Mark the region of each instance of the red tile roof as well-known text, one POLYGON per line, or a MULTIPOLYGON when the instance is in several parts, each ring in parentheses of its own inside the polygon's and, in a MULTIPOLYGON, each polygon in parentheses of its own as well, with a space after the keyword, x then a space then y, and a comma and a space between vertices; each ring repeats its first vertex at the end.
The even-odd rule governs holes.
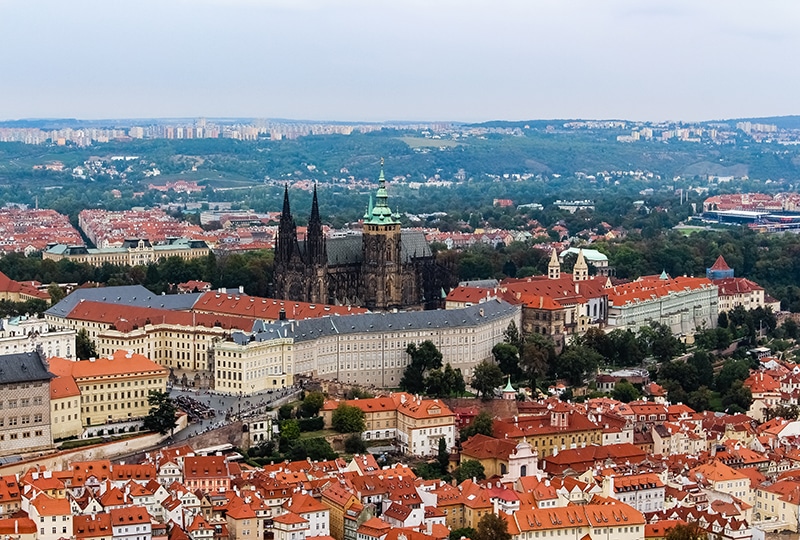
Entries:
POLYGON ((51 372, 58 376, 71 376, 77 381, 84 379, 101 376, 146 374, 160 376, 168 375, 168 370, 144 356, 123 350, 118 350, 110 358, 98 358, 94 361, 88 360, 72 361, 57 357, 53 357, 49 360, 51 372))
POLYGON ((257 319, 274 321, 279 319, 281 308, 288 319, 306 319, 338 314, 342 315, 366 313, 368 309, 350 306, 340 306, 270 299, 244 295, 235 295, 212 292, 207 292, 200 297, 193 307, 193 311, 220 314, 232 315, 257 319))

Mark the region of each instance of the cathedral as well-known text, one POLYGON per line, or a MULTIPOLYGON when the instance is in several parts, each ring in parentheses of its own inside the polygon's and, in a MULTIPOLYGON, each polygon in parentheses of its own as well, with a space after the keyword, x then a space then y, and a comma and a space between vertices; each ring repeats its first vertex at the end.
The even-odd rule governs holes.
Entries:
POLYGON ((291 213, 287 186, 285 193, 275 250, 274 284, 276 297, 289 300, 340 305, 349 304, 361 306, 375 311, 399 309, 435 309, 442 306, 444 295, 452 284, 453 272, 437 263, 421 231, 402 231, 398 215, 390 210, 383 167, 380 168, 379 185, 374 202, 371 196, 363 221, 363 235, 325 239, 319 214, 316 187, 304 242, 298 240, 295 222, 291 213))

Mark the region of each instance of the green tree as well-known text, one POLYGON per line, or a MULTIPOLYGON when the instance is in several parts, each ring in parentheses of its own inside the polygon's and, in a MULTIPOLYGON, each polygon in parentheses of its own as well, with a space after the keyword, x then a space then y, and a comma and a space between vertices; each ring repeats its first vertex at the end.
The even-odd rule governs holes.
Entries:
POLYGON ((176 415, 177 409, 173 401, 166 392, 156 391, 150 391, 148 398, 148 403, 150 407, 148 414, 144 419, 144 427, 149 431, 157 432, 163 435, 174 430, 177 424, 176 415))
POLYGON ((301 431, 298 421, 293 419, 285 419, 280 424, 280 434, 281 438, 286 440, 290 442, 299 439, 301 431))
POLYGON ((474 368, 471 386, 475 389, 479 396, 486 400, 492 399, 495 388, 501 386, 503 382, 503 373, 498 366, 493 363, 487 361, 483 361, 474 368))
POLYGON ((508 523, 505 518, 492 512, 487 512, 478 522, 475 534, 472 540, 511 540, 512 536, 508 531, 508 523))
POLYGON ((438 369, 442 367, 442 355, 433 342, 427 339, 418 346, 414 342, 407 345, 406 352, 410 358, 410 362, 406 368, 400 381, 400 385, 401 389, 414 394, 423 393, 425 389, 425 375, 430 370, 438 369))
POLYGON ((328 460, 335 459, 339 456, 332 448, 328 442, 324 437, 306 439, 297 439, 291 444, 288 457, 292 461, 299 461, 308 459, 315 460, 328 460))
POLYGON ((668 530, 665 536, 665 540, 707 540, 708 537, 706 532, 695 522, 687 523, 686 524, 682 523, 677 524, 668 530))
POLYGON ((281 420, 286 420, 290 419, 294 417, 294 406, 289 404, 285 404, 280 407, 278 413, 278 418, 281 420))
POLYGON ((325 396, 320 392, 309 392, 305 397, 300 407, 304 416, 309 417, 317 415, 324 404, 325 396))
POLYGON ((76 358, 83 360, 91 358, 96 358, 98 356, 95 344, 89 336, 85 329, 80 329, 76 335, 76 358))
POLYGON ((796 420, 800 414, 800 408, 796 405, 778 405, 765 410, 766 419, 769 420, 775 418, 782 418, 791 421, 796 420))
POLYGON ((451 530, 449 537, 449 540, 460 540, 463 538, 472 540, 471 539, 475 538, 475 530, 469 527, 451 530))
POLYGON ((463 461, 457 469, 455 475, 459 484, 465 480, 474 478, 477 480, 481 480, 485 479, 485 471, 484 467, 480 461, 467 459, 463 461))
POLYGON ((745 359, 735 359, 726 361, 722 368, 717 376, 716 388, 719 392, 723 393, 732 387, 735 381, 743 381, 749 377, 750 371, 750 362, 745 359))
POLYGON ((436 369, 429 371, 425 378, 424 385, 426 394, 430 396, 441 397, 455 395, 461 395, 465 392, 466 386, 463 376, 460 369, 453 369, 449 363, 443 369, 436 369))
POLYGON ((602 360, 602 356, 593 349, 583 346, 569 346, 558 358, 558 363, 553 365, 554 376, 566 378, 573 386, 582 386, 587 372, 595 371, 602 360))
POLYGON ((612 398, 624 403, 628 403, 637 399, 641 396, 640 392, 635 386, 625 379, 623 379, 617 382, 612 393, 612 398))
POLYGON ((461 430, 460 437, 462 441, 466 440, 470 437, 477 434, 482 434, 489 437, 493 437, 493 424, 494 420, 492 415, 487 411, 480 411, 475 417, 470 424, 461 430))
POLYGON ((638 338, 642 348, 651 356, 662 362, 668 361, 683 352, 684 348, 683 344, 678 339, 674 337, 670 328, 663 324, 656 322, 651 322, 650 325, 641 327, 638 338))
POLYGON ((51 305, 54 305, 62 300, 66 295, 64 291, 56 282, 53 282, 48 286, 47 291, 50 297, 51 305))
POLYGON ((787 317, 782 325, 785 337, 797 340, 800 335, 800 329, 796 321, 792 317, 787 317))
POLYGON ((450 455, 445 438, 440 438, 438 444, 437 457, 437 461, 442 474, 446 474, 449 471, 450 455))
POLYGON ((519 351, 523 346, 523 339, 514 320, 511 320, 507 328, 504 332, 504 342, 515 347, 519 351))
POLYGON ((697 351, 688 359, 687 363, 691 366, 693 366, 697 375, 698 383, 699 385, 709 387, 713 386, 714 380, 714 375, 713 364, 710 355, 704 351, 697 351))
POLYGON ((743 381, 736 380, 726 392, 722 395, 722 404, 729 413, 746 413, 752 403, 752 395, 750 389, 743 385, 743 381))
POLYGON ((713 397, 713 394, 709 388, 705 386, 701 386, 700 388, 688 394, 686 404, 697 412, 702 412, 711 408, 711 401, 713 397))
POLYGON ((511 375, 512 379, 516 381, 520 379, 521 374, 519 353, 517 347, 509 343, 502 342, 495 345, 492 350, 493 357, 496 363, 504 374, 511 375))
POLYGON ((359 433, 364 431, 365 427, 365 414, 360 408, 348 405, 345 403, 340 403, 334 411, 332 415, 332 427, 337 431, 341 433, 359 433))
POLYGON ((361 437, 360 433, 354 433, 345 438, 344 445, 345 452, 349 454, 364 454, 367 449, 366 445, 364 441, 361 437))
POLYGON ((555 346, 552 340, 548 337, 538 334, 531 334, 525 339, 520 359, 520 365, 524 376, 533 383, 545 377, 551 364, 555 358, 555 346))
POLYGON ((613 365, 626 366, 636 366, 641 364, 646 355, 642 350, 635 334, 629 330, 622 330, 616 329, 607 334, 611 355, 607 357, 613 365))

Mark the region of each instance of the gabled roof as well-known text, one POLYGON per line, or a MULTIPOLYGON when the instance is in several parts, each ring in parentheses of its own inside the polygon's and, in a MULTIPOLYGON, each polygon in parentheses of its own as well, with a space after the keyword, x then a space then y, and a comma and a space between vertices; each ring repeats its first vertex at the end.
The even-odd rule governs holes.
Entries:
POLYGON ((466 456, 470 458, 479 460, 484 459, 498 459, 507 460, 509 455, 513 453, 516 447, 516 441, 505 439, 498 439, 481 434, 476 434, 465 441, 462 445, 462 456, 466 456))
POLYGON ((0 384, 10 384, 26 382, 48 381, 54 377, 48 370, 42 357, 36 352, 26 352, 10 354, 0 355, 0 384))
POLYGON ((52 372, 60 376, 72 376, 76 382, 95 377, 116 375, 149 374, 164 376, 168 374, 167 369, 142 355, 120 349, 114 352, 109 358, 97 358, 93 361, 87 360, 72 361, 57 357, 50 358, 50 368, 52 372))
POLYGON ((110 512, 111 516, 112 526, 119 526, 141 524, 149 524, 151 519, 146 508, 142 506, 129 506, 124 508, 112 509, 110 512))

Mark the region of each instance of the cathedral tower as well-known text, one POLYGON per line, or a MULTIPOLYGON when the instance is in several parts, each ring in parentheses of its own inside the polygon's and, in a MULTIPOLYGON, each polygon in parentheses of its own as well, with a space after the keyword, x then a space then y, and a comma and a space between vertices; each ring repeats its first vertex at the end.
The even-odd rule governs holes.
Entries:
POLYGON ((327 281, 327 249, 322 224, 319 213, 316 184, 314 186, 311 213, 308 222, 305 245, 305 261, 307 265, 307 279, 310 287, 308 301, 315 303, 327 303, 328 286, 327 281))
POLYGON ((362 247, 363 256, 362 269, 362 278, 365 306, 371 309, 389 309, 403 305, 402 297, 403 273, 402 263, 401 226, 398 215, 393 213, 389 207, 382 158, 379 184, 374 205, 370 199, 370 204, 364 217, 362 247))

